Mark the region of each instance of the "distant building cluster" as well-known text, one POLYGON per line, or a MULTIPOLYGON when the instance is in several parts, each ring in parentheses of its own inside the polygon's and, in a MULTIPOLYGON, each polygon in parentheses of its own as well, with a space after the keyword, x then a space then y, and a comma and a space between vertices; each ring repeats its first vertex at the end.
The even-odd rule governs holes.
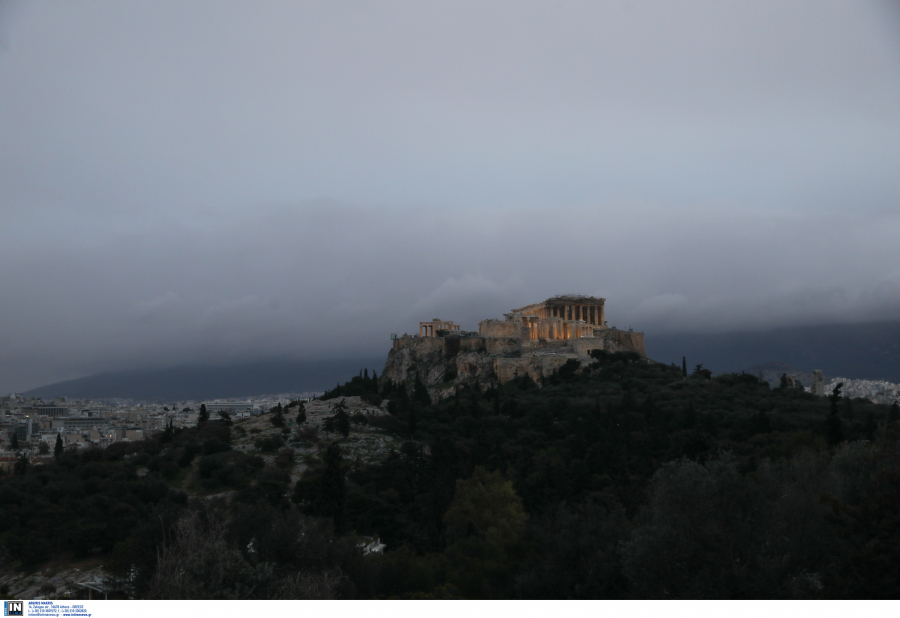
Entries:
POLYGON ((882 380, 870 380, 835 377, 825 387, 825 394, 831 394, 833 390, 839 383, 843 383, 842 396, 850 398, 865 398, 877 403, 891 404, 900 399, 900 385, 882 380))
MULTIPOLYGON (((197 424, 201 406, 205 405, 211 419, 215 420, 224 412, 234 419, 257 415, 275 406, 299 399, 307 400, 322 393, 289 393, 276 395, 269 395, 241 400, 183 401, 164 404, 140 402, 129 400, 69 400, 64 397, 48 402, 38 398, 28 398, 15 394, 0 399, 0 461, 13 460, 10 452, 25 453, 33 457, 52 456, 59 435, 65 449, 102 448, 116 442, 141 440, 163 430, 170 421, 176 427, 191 427, 197 424)), ((3 465, 0 474, 7 473, 3 465)))

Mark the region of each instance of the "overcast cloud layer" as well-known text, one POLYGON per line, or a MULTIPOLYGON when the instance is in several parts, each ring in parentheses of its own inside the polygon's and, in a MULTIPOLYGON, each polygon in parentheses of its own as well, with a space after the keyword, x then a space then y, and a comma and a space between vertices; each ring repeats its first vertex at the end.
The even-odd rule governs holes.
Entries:
POLYGON ((390 333, 415 332, 418 321, 441 316, 474 330, 480 320, 552 295, 571 292, 605 296, 609 323, 653 333, 900 319, 900 12, 889 2, 642 2, 163 2, 0 2, 0 393, 107 370, 281 357, 336 358, 387 353, 390 333))

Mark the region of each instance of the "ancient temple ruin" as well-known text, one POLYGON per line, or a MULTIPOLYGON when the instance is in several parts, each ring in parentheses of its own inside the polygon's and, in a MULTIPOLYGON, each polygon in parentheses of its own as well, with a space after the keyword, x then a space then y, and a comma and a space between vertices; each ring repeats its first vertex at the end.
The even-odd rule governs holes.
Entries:
POLYGON ((413 380, 417 373, 436 400, 451 395, 458 386, 464 383, 484 388, 526 375, 538 382, 572 359, 587 367, 592 361, 591 352, 595 350, 634 352, 645 358, 643 333, 620 330, 607 326, 604 315, 605 299, 578 295, 562 295, 503 314, 503 319, 487 319, 480 322, 477 331, 465 331, 452 321, 437 319, 419 323, 419 336, 392 337, 394 344, 380 379, 397 383, 413 380))
POLYGON ((564 340, 600 336, 599 331, 607 328, 604 317, 604 309, 605 299, 586 296, 567 295, 556 297, 518 309, 504 315, 505 320, 484 320, 479 325, 479 334, 486 337, 521 337, 533 341, 543 341, 564 340))
POLYGON ((420 322, 419 327, 419 337, 435 337, 444 335, 448 333, 441 333, 441 331, 451 332, 460 330, 460 326, 453 323, 453 321, 444 321, 436 318, 429 322, 420 322))

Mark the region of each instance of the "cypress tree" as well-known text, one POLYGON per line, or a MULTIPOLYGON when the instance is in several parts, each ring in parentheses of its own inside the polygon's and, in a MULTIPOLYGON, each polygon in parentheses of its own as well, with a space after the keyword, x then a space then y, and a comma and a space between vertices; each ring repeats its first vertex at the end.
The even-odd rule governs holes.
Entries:
POLYGON ((683 377, 687 378, 687 370, 686 357, 683 356, 682 363, 682 371, 683 377))
POLYGON ((10 445, 13 450, 17 450, 20 448, 18 439, 17 435, 14 430, 12 436, 11 445, 10 445))
POLYGON ((826 430, 828 442, 830 446, 835 446, 843 441, 843 434, 842 423, 838 411, 838 402, 841 398, 841 390, 844 383, 839 383, 833 390, 832 394, 829 397, 831 405, 829 414, 826 425, 826 430))
POLYGON ((350 429, 350 418, 342 404, 339 409, 335 417, 336 427, 337 431, 344 436, 344 438, 348 437, 350 429))
POLYGON ((198 420, 198 424, 207 422, 209 419, 209 414, 207 410, 205 403, 201 405, 198 420))
POLYGON ((64 451, 64 447, 62 439, 61 434, 57 433, 56 441, 54 451, 54 457, 58 459, 64 451))
POLYGON ((26 453, 22 453, 17 461, 14 465, 14 473, 17 475, 24 475, 29 467, 30 463, 26 453))
POLYGON ((276 427, 283 427, 285 423, 283 413, 283 409, 280 403, 273 409, 274 415, 270 420, 271 424, 276 427))
POLYGON ((297 416, 297 424, 301 424, 306 422, 307 418, 305 411, 305 403, 300 401, 299 410, 297 416))
POLYGON ((888 422, 892 423, 900 420, 900 404, 896 400, 891 406, 888 415, 888 422))
POLYGON ((321 480, 321 493, 323 510, 326 516, 330 516, 334 523, 334 529, 337 534, 343 533, 345 524, 344 504, 345 500, 345 481, 343 472, 341 468, 342 457, 339 445, 333 442, 327 449, 324 458, 325 468, 321 480))
POLYGON ((165 428, 160 441, 162 443, 167 443, 171 441, 174 434, 173 422, 171 419, 166 423, 165 428))

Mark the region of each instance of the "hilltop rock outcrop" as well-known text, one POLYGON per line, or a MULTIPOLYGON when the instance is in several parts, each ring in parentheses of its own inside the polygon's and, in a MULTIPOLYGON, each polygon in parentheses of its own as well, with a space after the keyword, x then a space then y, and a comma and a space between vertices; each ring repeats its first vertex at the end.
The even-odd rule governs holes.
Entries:
POLYGON ((417 375, 428 390, 434 402, 453 395, 461 385, 466 385, 484 390, 526 374, 538 383, 572 359, 588 365, 591 361, 590 353, 596 349, 609 352, 630 351, 646 358, 642 333, 606 328, 597 330, 596 334, 568 340, 534 340, 521 337, 492 337, 464 331, 446 332, 434 337, 404 336, 395 340, 380 378, 381 383, 410 383, 417 375))

